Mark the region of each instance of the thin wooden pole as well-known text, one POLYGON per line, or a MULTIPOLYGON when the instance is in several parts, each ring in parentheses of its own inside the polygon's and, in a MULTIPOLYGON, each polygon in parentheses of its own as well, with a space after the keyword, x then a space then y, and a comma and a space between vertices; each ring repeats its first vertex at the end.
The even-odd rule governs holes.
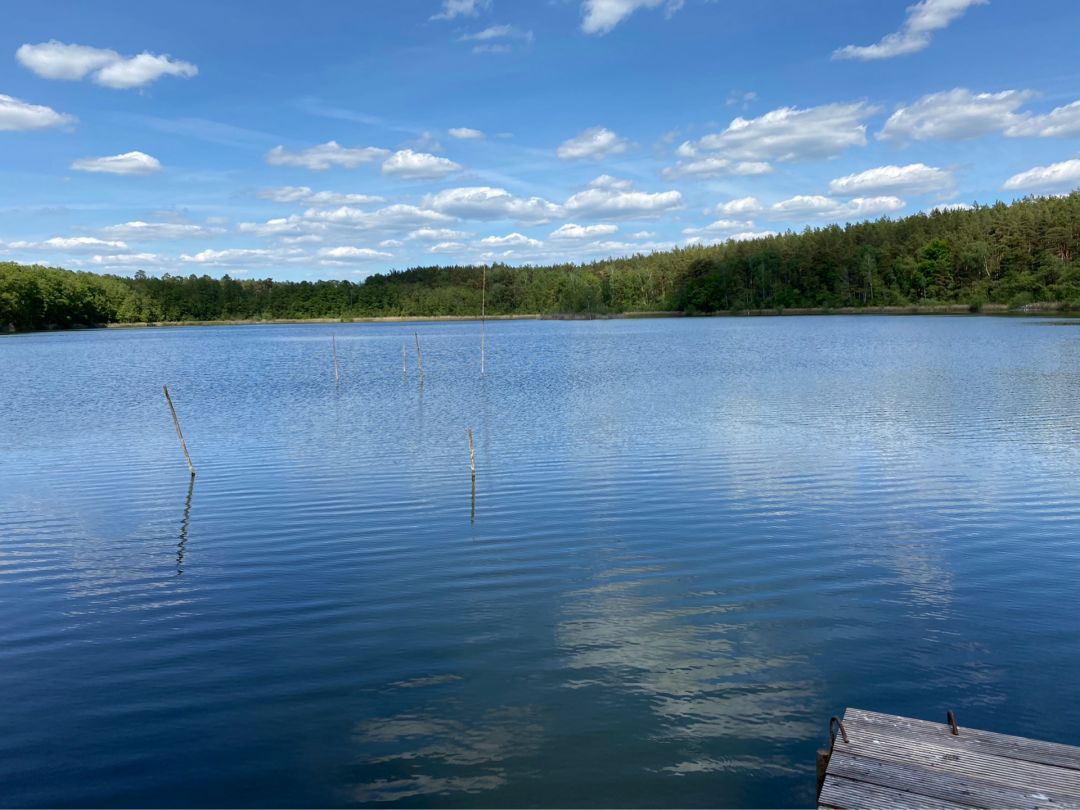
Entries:
POLYGON ((485 369, 485 349, 486 327, 486 265, 484 265, 482 272, 482 319, 481 323, 482 327, 481 340, 481 353, 480 374, 484 377, 485 369))
POLYGON ((469 451, 470 469, 472 479, 475 481, 476 472, 475 461, 475 455, 473 437, 471 426, 467 427, 467 431, 469 451))
POLYGON ((402 363, 402 367, 403 377, 407 377, 407 351, 405 342, 403 342, 401 349, 402 363))
POLYGON ((421 348, 418 333, 414 333, 418 360, 419 376, 421 384, 424 382, 424 371, 421 348))
POLYGON ((196 477, 196 472, 191 460, 181 429, 177 416, 167 385, 163 385, 164 394, 167 401, 186 462, 192 477, 196 477))
POLYGON ((337 355, 336 352, 336 336, 332 336, 332 349, 335 377, 335 381, 338 385, 340 382, 340 374, 337 355))

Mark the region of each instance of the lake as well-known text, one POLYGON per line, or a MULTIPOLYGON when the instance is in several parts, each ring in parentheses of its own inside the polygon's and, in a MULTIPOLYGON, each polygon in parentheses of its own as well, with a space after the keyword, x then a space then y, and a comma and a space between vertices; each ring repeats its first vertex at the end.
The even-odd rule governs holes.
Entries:
POLYGON ((94 331, 0 337, 0 804, 7 806, 812 806, 815 755, 830 716, 849 706, 942 721, 948 708, 966 725, 1080 745, 1080 486, 1080 328, 1037 318, 859 317, 488 322, 485 377, 479 376, 479 323, 285 325, 94 331), (160 386, 168 384, 199 476, 191 483, 160 386), (477 473, 472 492, 466 427, 474 431, 477 473), (424 385, 418 384, 414 331, 423 345, 424 385), (330 337, 335 337, 342 379, 335 385, 330 337))

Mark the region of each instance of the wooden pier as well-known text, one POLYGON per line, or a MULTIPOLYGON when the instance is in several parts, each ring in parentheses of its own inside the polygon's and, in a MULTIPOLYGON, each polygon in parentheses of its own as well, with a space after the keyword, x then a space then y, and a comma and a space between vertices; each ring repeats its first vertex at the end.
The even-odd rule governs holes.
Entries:
POLYGON ((818 797, 818 808, 1080 808, 1080 748, 972 729, 948 723, 936 723, 848 708, 841 723, 831 722, 832 748, 819 751, 819 777, 824 757, 828 757, 818 797))

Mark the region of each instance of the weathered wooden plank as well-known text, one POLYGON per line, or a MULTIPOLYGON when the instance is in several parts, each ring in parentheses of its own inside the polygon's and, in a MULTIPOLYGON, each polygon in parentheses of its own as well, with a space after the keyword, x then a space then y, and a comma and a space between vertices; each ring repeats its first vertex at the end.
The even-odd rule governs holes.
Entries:
POLYGON ((1016 786, 1030 792, 1051 791, 1080 799, 1080 771, 962 749, 953 745, 939 744, 937 740, 921 740, 907 735, 897 736, 883 727, 871 735, 860 734, 853 736, 853 730, 848 730, 849 742, 845 744, 841 737, 835 741, 834 752, 899 763, 909 763, 961 776, 968 775, 999 784, 1016 786))
POLYGON ((849 708, 845 713, 844 720, 849 736, 858 733, 877 732, 882 729, 895 736, 909 736, 919 740, 927 739, 944 746, 1066 768, 1080 770, 1080 747, 1001 734, 960 726, 960 736, 952 735, 948 725, 849 708))
POLYGON ((854 808, 870 810, 898 808, 924 808, 928 810, 953 810, 966 807, 964 805, 915 794, 905 791, 828 775, 818 800, 818 807, 843 809, 854 808))
POLYGON ((828 775, 852 781, 865 782, 923 796, 929 799, 952 802, 975 808, 1010 808, 1040 810, 1047 808, 1080 808, 1080 799, 1052 791, 1026 791, 1018 787, 986 781, 967 774, 959 775, 942 772, 910 763, 898 763, 857 756, 834 751, 828 766, 828 775))

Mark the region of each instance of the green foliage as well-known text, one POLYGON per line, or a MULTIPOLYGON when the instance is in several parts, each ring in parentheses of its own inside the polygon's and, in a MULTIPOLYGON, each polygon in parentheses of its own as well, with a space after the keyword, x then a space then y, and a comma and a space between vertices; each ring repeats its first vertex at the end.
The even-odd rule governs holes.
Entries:
MULTIPOLYGON (((486 269, 486 310, 488 314, 598 314, 676 309, 689 314, 806 308, 866 307, 958 303, 977 311, 990 302, 1020 307, 1035 302, 1054 302, 1059 306, 1080 306, 1080 191, 1064 197, 1029 198, 1013 203, 920 214, 894 221, 888 219, 781 234, 773 237, 578 264, 515 268, 497 264, 486 269)), ((0 329, 28 330, 123 322, 406 316, 480 315, 485 270, 477 266, 423 267, 374 275, 357 284, 348 281, 286 282, 193 276, 149 276, 140 271, 130 278, 70 272, 61 269, 0 263, 0 329)))

